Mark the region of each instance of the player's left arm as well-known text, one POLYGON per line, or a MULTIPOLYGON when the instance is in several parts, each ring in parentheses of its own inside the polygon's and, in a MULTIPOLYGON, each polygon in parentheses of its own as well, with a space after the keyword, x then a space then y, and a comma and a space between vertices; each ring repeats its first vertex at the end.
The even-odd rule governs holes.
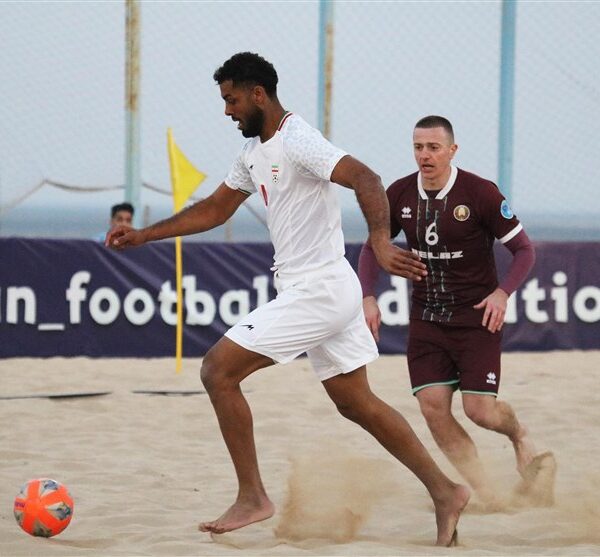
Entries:
POLYGON ((490 216, 492 229, 501 242, 511 251, 513 258, 507 273, 496 289, 479 303, 474 306, 475 309, 483 309, 482 326, 487 328, 492 333, 501 330, 504 322, 508 298, 525 280, 535 263, 535 252, 531 241, 499 192, 493 192, 499 198, 492 205, 499 208, 499 214, 494 210, 490 216))

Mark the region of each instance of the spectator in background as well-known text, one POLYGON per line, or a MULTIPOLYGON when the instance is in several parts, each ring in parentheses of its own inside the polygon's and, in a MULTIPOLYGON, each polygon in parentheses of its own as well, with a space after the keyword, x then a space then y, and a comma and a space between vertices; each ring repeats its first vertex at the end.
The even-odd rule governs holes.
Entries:
MULTIPOLYGON (((132 226, 134 212, 134 208, 132 204, 128 202, 123 202, 113 205, 111 208, 111 217, 109 223, 109 230, 117 226, 123 225, 128 226, 132 226)), ((95 239, 104 243, 106 236, 106 232, 99 233, 95 239)))
MULTIPOLYGON (((134 209, 133 205, 127 202, 123 202, 112 206, 111 211, 110 228, 120 225, 124 225, 131 226, 134 213, 134 209)), ((102 239, 104 241, 105 237, 104 235, 102 239)))

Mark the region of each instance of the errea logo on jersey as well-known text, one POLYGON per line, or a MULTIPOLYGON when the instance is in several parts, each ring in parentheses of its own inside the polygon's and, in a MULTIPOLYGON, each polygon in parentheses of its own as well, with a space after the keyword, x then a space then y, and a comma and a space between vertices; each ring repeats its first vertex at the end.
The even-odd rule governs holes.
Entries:
POLYGON ((486 383, 494 385, 496 385, 496 381, 497 377, 495 373, 493 372, 489 372, 487 375, 486 383))
POLYGON ((411 212, 411 208, 409 207, 403 207, 401 211, 402 213, 401 219, 407 219, 412 218, 411 212))

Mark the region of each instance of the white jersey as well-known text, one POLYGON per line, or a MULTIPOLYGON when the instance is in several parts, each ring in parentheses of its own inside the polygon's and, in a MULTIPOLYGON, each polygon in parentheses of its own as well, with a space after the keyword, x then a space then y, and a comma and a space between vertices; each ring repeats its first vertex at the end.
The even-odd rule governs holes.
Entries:
POLYGON ((258 191, 264 201, 271 240, 275 248, 274 269, 286 274, 302 273, 322 267, 344 256, 344 240, 341 225, 341 213, 335 185, 330 180, 334 167, 346 153, 334 146, 323 137, 319 131, 309 125, 299 116, 289 113, 284 116, 274 136, 262 144, 258 136, 248 141, 233 165, 225 180, 226 186, 251 194, 258 191))

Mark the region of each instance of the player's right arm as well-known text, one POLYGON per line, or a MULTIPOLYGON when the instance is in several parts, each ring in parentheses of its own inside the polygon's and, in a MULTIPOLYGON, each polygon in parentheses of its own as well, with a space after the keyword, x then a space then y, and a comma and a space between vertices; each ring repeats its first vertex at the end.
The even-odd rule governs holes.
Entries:
POLYGON ((181 236, 203 232, 219 226, 227 221, 247 198, 247 194, 237 189, 233 189, 222 183, 212 195, 184 209, 173 216, 141 229, 136 229, 126 226, 117 226, 108 232, 105 242, 106 246, 117 250, 141 245, 148 242, 177 236, 181 236))
POLYGON ((390 239, 396 235, 391 233, 389 202, 379 176, 363 163, 346 154, 336 165, 331 176, 331 181, 343 186, 354 190, 360 207, 367 222, 369 234, 368 242, 374 253, 377 261, 382 268, 391 274, 400 276, 413 280, 420 281, 427 273, 426 266, 421 262, 419 257, 408 250, 404 250, 394 245, 390 239))

